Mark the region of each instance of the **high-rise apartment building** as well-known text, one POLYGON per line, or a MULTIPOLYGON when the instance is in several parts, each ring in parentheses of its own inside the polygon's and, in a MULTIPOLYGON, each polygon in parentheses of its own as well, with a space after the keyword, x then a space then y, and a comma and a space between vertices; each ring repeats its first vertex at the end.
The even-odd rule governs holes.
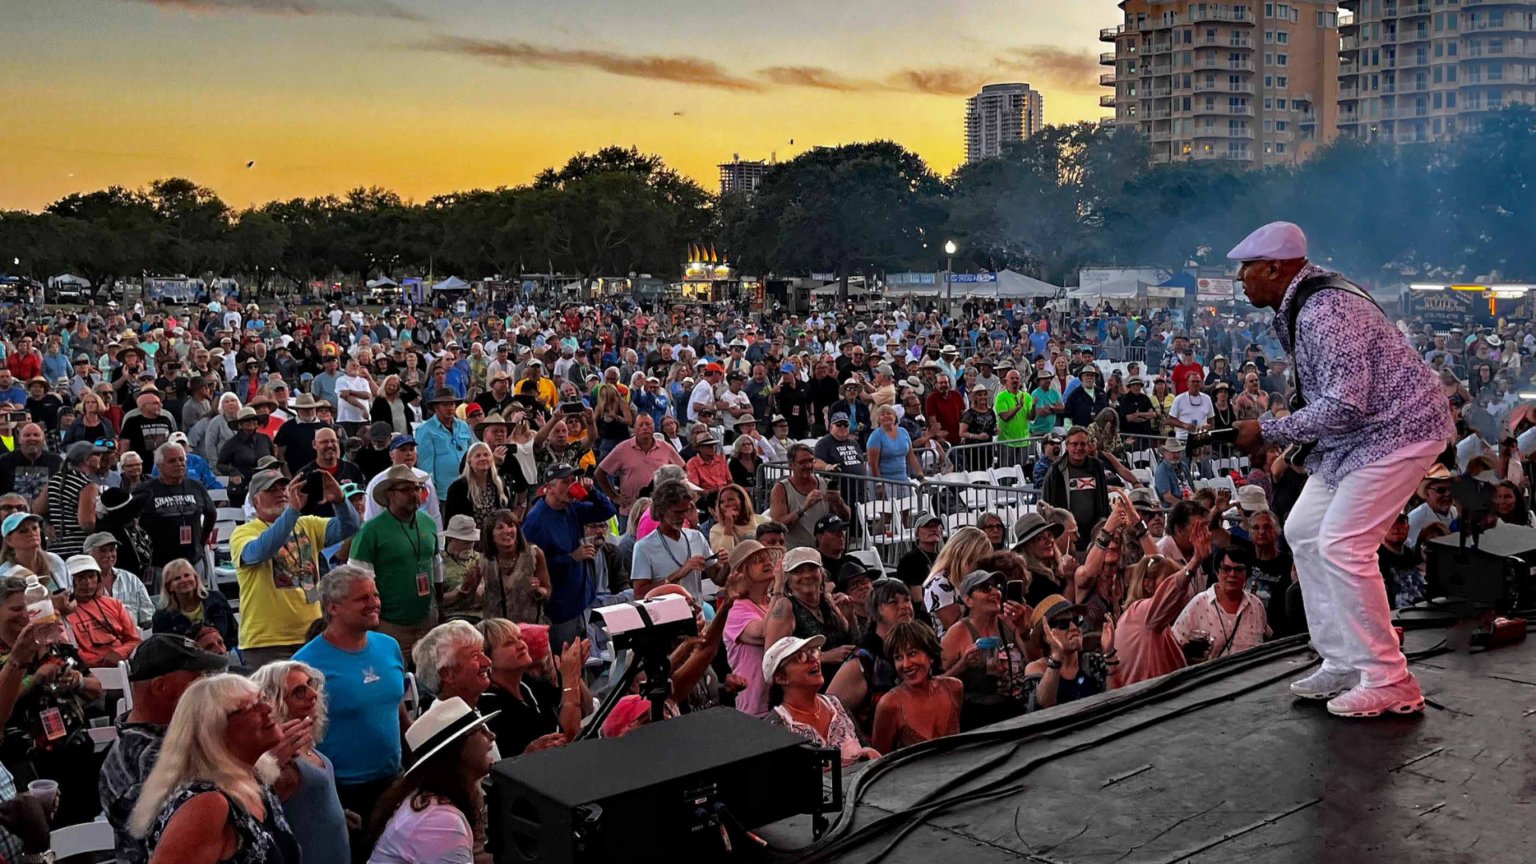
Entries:
POLYGON ((1339 5, 1347 11, 1340 23, 1340 131, 1343 136, 1400 143, 1416 143, 1449 139, 1459 131, 1474 129, 1488 113, 1512 104, 1536 104, 1536 0, 1341 0, 1339 5))
POLYGON ((1004 144, 1025 139, 1043 129, 1043 95, 1023 83, 985 84, 980 93, 967 99, 966 126, 966 146, 968 163, 1000 155, 1004 144))
POLYGON ((1121 0, 1124 24, 1100 31, 1101 41, 1115 44, 1115 51, 1101 54, 1100 64, 1115 67, 1099 79, 1115 93, 1100 97, 1101 106, 1115 109, 1114 124, 1140 130, 1152 143, 1155 161, 1224 160, 1254 167, 1297 163, 1336 134, 1338 108, 1339 36, 1336 0, 1255 1, 1223 3, 1182 0, 1121 0))
POLYGON ((740 154, 733 154, 733 161, 719 164, 721 195, 739 191, 751 195, 756 191, 768 169, 773 165, 774 161, 751 160, 745 161, 740 158, 740 154))

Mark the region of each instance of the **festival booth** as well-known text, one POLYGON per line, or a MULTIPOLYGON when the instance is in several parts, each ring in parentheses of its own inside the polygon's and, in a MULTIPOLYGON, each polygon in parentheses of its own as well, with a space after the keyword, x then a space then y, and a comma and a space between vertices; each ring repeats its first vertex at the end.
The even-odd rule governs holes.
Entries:
POLYGON ((1493 285, 1412 283, 1408 285, 1401 301, 1403 314, 1430 324, 1437 330, 1448 330, 1454 327, 1464 327, 1469 320, 1480 325, 1495 325, 1499 319, 1529 320, 1531 316, 1531 293, 1536 286, 1525 284, 1497 284, 1493 285))
POLYGON ((366 302, 374 304, 387 305, 399 301, 402 297, 399 283, 387 277, 370 280, 365 283, 367 293, 366 302))

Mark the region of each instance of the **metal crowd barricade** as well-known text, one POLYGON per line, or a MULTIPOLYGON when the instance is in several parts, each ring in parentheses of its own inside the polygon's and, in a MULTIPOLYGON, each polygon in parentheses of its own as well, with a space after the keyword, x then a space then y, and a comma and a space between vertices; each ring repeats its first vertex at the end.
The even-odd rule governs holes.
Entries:
POLYGON ((1026 471, 1030 470, 1042 454, 1043 437, 1022 438, 953 446, 947 451, 950 465, 954 470, 971 472, 986 471, 995 467, 1007 468, 1014 464, 1026 465, 1026 471))
MULTIPOLYGON (((1250 459, 1229 444, 1207 443, 1186 452, 1185 458, 1189 462, 1198 487, 1202 487, 1200 482, 1229 477, 1231 471, 1237 471, 1246 476, 1250 466, 1250 459)), ((1128 434, 1120 434, 1125 447, 1123 461, 1145 483, 1151 484, 1157 466, 1163 459, 1163 449, 1168 437, 1128 434)))
MULTIPOLYGON (((933 512, 944 518, 947 535, 966 526, 976 526, 988 512, 1001 518, 1011 542, 1014 523, 1038 504, 1038 491, 1027 483, 1027 470, 1022 464, 976 472, 954 472, 936 475, 920 481, 883 479, 828 471, 814 471, 815 475, 842 492, 851 509, 849 549, 853 554, 872 553, 865 563, 892 573, 902 557, 915 546, 916 538, 912 525, 918 512, 933 512)), ((765 463, 758 471, 755 495, 763 501, 761 512, 766 512, 773 485, 789 476, 786 463, 765 463)))

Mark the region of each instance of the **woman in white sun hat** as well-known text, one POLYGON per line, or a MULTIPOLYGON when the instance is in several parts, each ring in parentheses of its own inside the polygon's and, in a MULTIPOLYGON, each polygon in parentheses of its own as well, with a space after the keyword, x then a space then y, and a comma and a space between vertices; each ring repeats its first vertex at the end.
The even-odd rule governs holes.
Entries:
POLYGON ((485 836, 484 802, 479 782, 489 774, 494 735, 485 724, 500 712, 481 715, 456 696, 437 702, 405 732, 409 766, 379 799, 366 840, 370 864, 456 864, 473 860, 477 837, 485 836))

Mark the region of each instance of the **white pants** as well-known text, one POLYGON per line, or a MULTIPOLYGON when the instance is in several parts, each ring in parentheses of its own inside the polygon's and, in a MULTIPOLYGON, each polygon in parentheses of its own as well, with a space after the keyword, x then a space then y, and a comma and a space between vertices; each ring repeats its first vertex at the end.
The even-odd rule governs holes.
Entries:
POLYGON ((1309 478, 1283 529, 1293 552, 1302 592, 1312 644, 1322 658, 1324 669, 1335 672, 1359 671, 1363 685, 1373 687, 1395 684, 1408 676, 1407 664, 1392 627, 1390 608, 1378 562, 1378 549, 1386 533, 1437 456, 1445 449, 1442 442, 1422 442, 1406 447, 1344 476, 1336 489, 1331 491, 1319 477, 1309 478))

